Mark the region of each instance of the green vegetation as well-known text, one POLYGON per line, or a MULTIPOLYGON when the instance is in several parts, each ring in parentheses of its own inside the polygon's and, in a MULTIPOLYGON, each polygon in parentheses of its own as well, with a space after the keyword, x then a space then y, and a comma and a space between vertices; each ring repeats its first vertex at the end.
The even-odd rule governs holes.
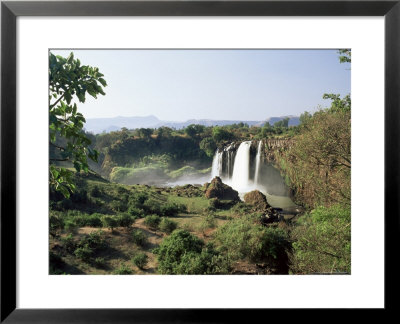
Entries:
POLYGON ((138 253, 132 260, 133 264, 137 266, 139 269, 143 270, 147 264, 148 262, 148 256, 144 253, 138 253))
POLYGON ((77 172, 81 170, 88 171, 89 167, 87 158, 97 162, 98 152, 90 148, 91 140, 86 136, 82 130, 85 122, 83 115, 77 111, 77 105, 72 101, 77 100, 81 103, 85 102, 87 94, 95 98, 100 94, 105 95, 103 89, 107 84, 98 68, 82 65, 79 59, 74 59, 73 52, 66 58, 53 55, 50 51, 49 56, 49 119, 50 141, 50 184, 51 188, 60 192, 66 197, 76 188, 71 179, 71 171, 63 167, 57 166, 55 162, 69 162, 73 165, 77 172))
POLYGON ((293 263, 292 271, 298 273, 328 273, 343 272, 350 273, 351 263, 351 221, 349 209, 339 205, 335 205, 330 207, 319 207, 299 218, 298 224, 293 231, 292 236, 294 241, 293 246, 292 265, 293 263))

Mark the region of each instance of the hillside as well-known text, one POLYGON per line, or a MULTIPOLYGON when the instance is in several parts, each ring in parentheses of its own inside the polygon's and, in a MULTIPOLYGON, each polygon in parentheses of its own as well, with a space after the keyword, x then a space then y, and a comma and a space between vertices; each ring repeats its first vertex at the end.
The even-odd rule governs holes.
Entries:
POLYGON ((144 128, 151 128, 168 127, 176 129, 182 129, 192 124, 207 126, 225 126, 234 124, 245 123, 251 126, 261 127, 265 122, 269 122, 272 125, 277 122, 282 120, 287 117, 289 117, 289 126, 295 126, 299 125, 299 117, 293 116, 270 117, 265 120, 258 121, 236 120, 223 120, 201 119, 190 119, 184 122, 172 121, 164 121, 157 118, 156 116, 151 115, 141 117, 137 116, 133 117, 121 117, 121 116, 110 118, 88 118, 85 125, 86 131, 96 134, 104 132, 117 131, 124 127, 129 129, 144 128))

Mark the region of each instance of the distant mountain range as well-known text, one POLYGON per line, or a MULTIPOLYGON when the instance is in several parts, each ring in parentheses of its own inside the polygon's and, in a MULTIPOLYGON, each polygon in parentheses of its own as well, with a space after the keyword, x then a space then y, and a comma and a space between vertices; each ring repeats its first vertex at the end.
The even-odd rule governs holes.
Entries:
POLYGON ((291 116, 272 117, 262 121, 231 120, 222 120, 200 119, 191 119, 184 122, 163 121, 152 115, 148 116, 140 117, 121 117, 121 116, 110 118, 90 118, 86 119, 85 129, 89 132, 96 133, 94 134, 105 132, 117 131, 124 127, 129 129, 142 128, 158 128, 164 126, 177 129, 184 128, 191 124, 198 124, 206 126, 223 126, 242 122, 247 124, 250 126, 262 126, 265 122, 269 122, 272 126, 276 122, 288 117, 289 117, 289 126, 297 126, 299 123, 299 117, 295 116, 291 116))

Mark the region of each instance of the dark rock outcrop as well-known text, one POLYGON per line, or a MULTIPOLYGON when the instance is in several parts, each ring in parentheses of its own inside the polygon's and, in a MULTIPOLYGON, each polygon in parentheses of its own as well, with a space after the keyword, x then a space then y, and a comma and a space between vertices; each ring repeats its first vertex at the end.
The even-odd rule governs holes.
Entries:
POLYGON ((216 177, 210 182, 212 183, 206 183, 205 186, 205 194, 206 198, 210 199, 211 198, 217 198, 221 200, 235 200, 233 201, 239 200, 239 195, 237 191, 233 189, 229 186, 223 183, 220 177, 216 177))
POLYGON ((263 213, 263 217, 261 218, 261 222, 266 224, 278 221, 281 219, 279 212, 274 208, 268 204, 266 197, 264 194, 257 190, 255 190, 245 194, 244 199, 245 203, 246 203, 253 206, 255 210, 256 211, 261 212, 263 213))

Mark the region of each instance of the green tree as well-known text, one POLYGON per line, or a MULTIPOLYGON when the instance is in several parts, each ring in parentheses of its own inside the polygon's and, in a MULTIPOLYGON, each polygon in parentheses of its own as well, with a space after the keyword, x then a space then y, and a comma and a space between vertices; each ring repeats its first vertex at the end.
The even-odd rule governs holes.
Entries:
POLYGON ((223 141, 226 140, 230 140, 234 139, 234 135, 230 132, 223 128, 218 126, 217 126, 213 128, 213 132, 212 132, 214 140, 217 142, 223 141))
POLYGON ((199 145, 200 149, 204 151, 205 152, 207 156, 212 157, 214 154, 217 147, 215 142, 212 137, 207 137, 202 140, 201 141, 199 145))
POLYGON ((56 56, 49 52, 49 116, 50 146, 54 147, 58 153, 56 156, 50 156, 50 175, 49 179, 50 187, 60 192, 66 197, 70 197, 70 192, 74 192, 75 186, 72 181, 72 172, 65 168, 56 165, 57 162, 71 162, 77 171, 83 170, 87 172, 89 168, 87 158, 97 162, 98 152, 90 148, 91 141, 82 130, 86 119, 77 110, 76 100, 81 103, 85 102, 87 93, 96 99, 99 94, 105 95, 103 89, 107 84, 98 68, 85 65, 81 65, 80 59, 75 59, 72 52, 67 58, 60 56, 56 56), (60 145, 55 136, 62 138, 63 145, 60 145))
POLYGON ((185 135, 186 133, 189 137, 194 138, 198 136, 202 133, 204 132, 205 126, 196 124, 192 124, 188 126, 184 129, 185 135))
POLYGON ((306 124, 310 119, 311 121, 312 116, 313 115, 306 111, 302 114, 301 113, 299 120, 300 120, 300 124, 306 124))
POLYGON ((340 49, 339 51, 338 49, 340 63, 351 63, 351 49, 340 49))
POLYGON ((150 128, 140 128, 139 130, 138 128, 138 133, 141 138, 150 138, 153 133, 154 130, 150 128))
POLYGON ((346 112, 351 110, 351 99, 350 95, 346 95, 343 99, 341 99, 339 94, 324 94, 322 99, 329 99, 332 101, 329 110, 333 112, 343 111, 346 112))

